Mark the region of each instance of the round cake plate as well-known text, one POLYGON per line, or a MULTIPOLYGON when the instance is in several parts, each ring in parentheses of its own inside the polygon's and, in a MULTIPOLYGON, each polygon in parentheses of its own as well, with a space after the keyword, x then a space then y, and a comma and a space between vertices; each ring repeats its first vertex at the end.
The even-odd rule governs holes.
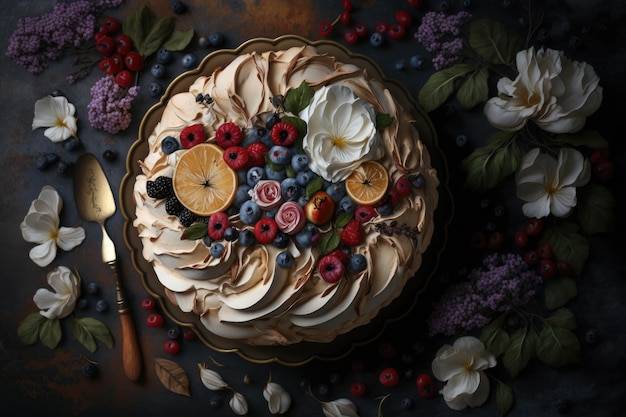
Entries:
POLYGON ((302 365, 314 359, 335 360, 346 356, 354 347, 369 343, 377 338, 384 330, 387 324, 406 316, 412 309, 436 269, 447 239, 447 229, 452 217, 453 208, 451 195, 448 186, 448 174, 445 158, 438 146, 435 128, 426 113, 419 107, 405 87, 400 83, 385 76, 379 66, 367 56, 353 53, 334 41, 310 41, 298 36, 287 35, 275 39, 257 38, 247 41, 237 48, 218 50, 206 56, 197 68, 182 74, 173 80, 158 103, 148 110, 140 125, 138 138, 130 148, 126 163, 127 170, 120 187, 120 206, 125 219, 124 236, 126 244, 130 250, 133 265, 138 272, 147 291, 158 300, 165 314, 174 322, 181 326, 193 329, 205 345, 216 351, 236 353, 252 363, 264 363, 275 362, 290 366, 302 365), (423 258, 423 263, 416 277, 409 280, 401 296, 380 312, 372 322, 339 336, 331 343, 318 343, 304 342, 287 346, 251 346, 238 341, 219 337, 207 330, 201 323, 197 315, 183 312, 166 297, 164 287, 159 283, 151 264, 142 257, 142 243, 133 224, 135 218, 135 205, 133 195, 135 179, 142 172, 137 161, 144 159, 148 152, 148 138, 158 123, 170 97, 178 93, 187 91, 195 79, 202 75, 211 75, 215 69, 225 67, 239 55, 251 52, 260 53, 273 50, 281 50, 310 44, 320 52, 335 56, 339 61, 356 65, 367 70, 368 76, 382 82, 402 106, 413 115, 420 137, 431 154, 432 165, 437 171, 440 182, 439 193, 439 204, 435 214, 436 231, 429 247, 423 258))

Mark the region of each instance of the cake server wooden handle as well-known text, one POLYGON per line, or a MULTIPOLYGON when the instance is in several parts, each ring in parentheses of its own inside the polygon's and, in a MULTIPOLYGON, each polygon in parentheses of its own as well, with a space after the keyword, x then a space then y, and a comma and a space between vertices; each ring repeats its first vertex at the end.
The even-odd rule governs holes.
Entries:
POLYGON ((140 377, 142 373, 142 358, 137 334, 125 293, 121 285, 118 268, 117 261, 115 260, 108 263, 111 268, 115 282, 118 311, 120 316, 122 335, 122 354, 123 368, 126 375, 131 381, 137 381, 140 377))

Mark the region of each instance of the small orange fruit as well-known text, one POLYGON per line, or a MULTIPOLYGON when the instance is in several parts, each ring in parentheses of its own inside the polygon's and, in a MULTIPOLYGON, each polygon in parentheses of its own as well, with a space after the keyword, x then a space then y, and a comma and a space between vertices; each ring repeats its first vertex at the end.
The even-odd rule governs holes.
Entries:
POLYGON ((373 205, 381 201, 387 191, 389 183, 389 177, 386 170, 383 165, 375 161, 366 161, 350 174, 345 182, 346 192, 349 197, 356 203, 360 205, 373 205))
POLYGON ((304 208, 306 220, 316 225, 323 225, 329 222, 333 217, 335 209, 335 205, 329 194, 324 191, 318 191, 308 201, 304 208))
POLYGON ((226 210, 233 202, 238 184, 237 174, 224 162, 222 149, 214 144, 203 143, 195 146, 184 152, 178 161, 174 170, 172 184, 177 198, 183 205, 198 216, 209 216, 215 213, 226 210))

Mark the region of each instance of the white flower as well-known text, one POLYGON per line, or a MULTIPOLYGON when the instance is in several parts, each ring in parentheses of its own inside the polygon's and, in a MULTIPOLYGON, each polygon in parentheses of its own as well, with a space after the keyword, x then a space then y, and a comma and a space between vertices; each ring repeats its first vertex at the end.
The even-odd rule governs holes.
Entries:
POLYGON ((584 125, 586 118, 598 109, 602 100, 602 89, 599 85, 599 78, 592 67, 583 62, 573 61, 565 57, 561 51, 541 48, 538 52, 532 47, 517 53, 516 64, 519 73, 516 79, 501 78, 497 85, 499 96, 488 100, 484 108, 484 113, 491 124, 499 129, 512 131, 521 129, 530 118, 543 130, 554 133, 570 133, 579 131, 584 125))
POLYGON ((229 404, 233 412, 237 415, 246 415, 248 412, 248 405, 247 401, 243 395, 237 392, 233 392, 233 395, 229 402, 229 404))
POLYGON ((576 188, 586 184, 590 178, 590 165, 588 160, 577 150, 570 148, 560 148, 558 160, 546 154, 535 148, 527 153, 522 159, 521 164, 516 177, 518 198, 526 202, 522 208, 524 214, 528 217, 542 218, 547 216, 551 213, 557 217, 565 217, 570 214, 577 202, 576 193, 576 188))
POLYGON ((481 405, 485 402, 489 394, 490 386, 488 378, 483 371, 496 365, 496 359, 492 354, 486 351, 482 342, 475 337, 468 336, 457 339, 452 346, 446 345, 441 347, 432 363, 432 370, 435 377, 440 380, 447 383, 440 392, 449 407, 455 410, 462 410, 468 406, 473 407, 481 405))
POLYGON ((77 121, 74 116, 75 112, 75 106, 69 102, 65 97, 59 96, 47 96, 35 102, 34 118, 32 124, 32 129, 43 128, 47 128, 43 134, 54 142, 60 142, 72 137, 76 136, 77 128, 77 121))
POLYGON ((307 122, 307 132, 303 140, 303 148, 309 159, 309 166, 312 171, 331 182, 338 182, 345 179, 350 173, 364 161, 381 159, 383 153, 382 140, 376 129, 375 121, 376 117, 374 109, 360 98, 356 97, 348 87, 339 85, 332 85, 320 89, 316 91, 310 105, 300 112, 300 118, 307 122))
POLYGON ((57 246, 66 251, 71 250, 82 243, 85 237, 85 230, 81 227, 72 228, 66 227, 59 227, 59 214, 62 208, 62 200, 56 190, 50 186, 44 186, 37 199, 32 202, 28 212, 20 226, 23 238, 28 242, 39 244, 29 252, 30 258, 38 265, 42 267, 49 265, 56 258, 57 246))
POLYGON ((48 319, 63 318, 72 313, 74 309, 79 295, 80 281, 66 266, 60 266, 48 273, 47 278, 48 283, 55 292, 42 288, 37 290, 33 298, 35 303, 40 310, 40 314, 48 319))
POLYGON ((353 402, 346 398, 339 398, 339 399, 327 402, 321 402, 322 408, 323 413, 325 417, 358 417, 357 407, 353 402))
POLYGON ((207 389, 215 391, 223 389, 228 387, 228 385, 223 379, 220 374, 203 366, 202 364, 198 364, 200 372, 200 379, 203 384, 207 389))
POLYGON ((263 390, 263 395, 268 403, 270 413, 275 414, 283 414, 287 412, 291 404, 291 397, 289 393, 283 389, 281 385, 273 382, 268 382, 265 386, 263 390))

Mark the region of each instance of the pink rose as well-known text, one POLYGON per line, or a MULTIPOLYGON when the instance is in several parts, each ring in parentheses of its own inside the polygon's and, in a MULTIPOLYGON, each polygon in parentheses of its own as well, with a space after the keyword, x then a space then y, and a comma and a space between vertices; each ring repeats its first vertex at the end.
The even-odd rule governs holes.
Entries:
POLYGON ((267 211, 272 210, 280 206, 282 202, 281 187, 279 182, 274 180, 261 180, 255 185, 253 199, 261 209, 267 211))
POLYGON ((275 215, 275 220, 279 229, 283 232, 291 235, 297 233, 304 227, 306 220, 303 208, 295 202, 290 201, 283 204, 275 215))

